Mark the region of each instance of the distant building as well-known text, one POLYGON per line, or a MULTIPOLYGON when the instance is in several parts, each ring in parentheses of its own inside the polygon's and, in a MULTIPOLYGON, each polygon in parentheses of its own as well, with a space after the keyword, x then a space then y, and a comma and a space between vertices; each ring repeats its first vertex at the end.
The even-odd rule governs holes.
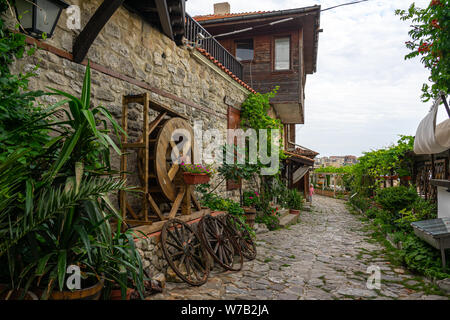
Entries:
POLYGON ((349 166, 358 163, 358 159, 356 156, 350 155, 346 155, 344 156, 335 156, 316 158, 315 161, 315 167, 336 167, 349 166))

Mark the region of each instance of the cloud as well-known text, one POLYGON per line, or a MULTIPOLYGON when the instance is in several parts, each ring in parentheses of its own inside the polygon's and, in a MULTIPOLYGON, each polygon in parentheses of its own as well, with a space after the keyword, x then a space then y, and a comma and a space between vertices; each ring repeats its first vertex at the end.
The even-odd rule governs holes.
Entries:
MULTIPOLYGON (((316 73, 306 78, 305 125, 297 125, 297 143, 313 149, 324 155, 362 154, 362 152, 389 145, 397 140, 399 134, 414 135, 419 122, 427 113, 431 104, 423 104, 420 99, 422 83, 426 81, 429 74, 418 59, 405 61, 404 57, 407 53, 404 43, 409 40, 408 32, 410 23, 402 21, 394 13, 395 9, 407 9, 413 0, 381 1, 374 0, 354 5, 341 7, 321 13, 321 27, 324 31, 319 38, 318 67, 316 73)), ((258 0, 241 1, 229 0, 232 12, 242 12, 262 10, 280 10, 320 4, 322 9, 351 1, 349 0, 298 1, 292 0, 258 0)), ((201 0, 190 0, 186 2, 188 12, 192 15, 213 13, 213 1, 201 0)), ((415 5, 423 7, 429 4, 429 0, 418 0, 415 5)))

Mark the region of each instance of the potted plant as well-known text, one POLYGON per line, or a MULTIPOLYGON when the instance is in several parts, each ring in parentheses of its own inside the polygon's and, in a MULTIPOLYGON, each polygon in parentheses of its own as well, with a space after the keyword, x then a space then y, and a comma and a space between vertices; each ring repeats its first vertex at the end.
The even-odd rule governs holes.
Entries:
POLYGON ((300 210, 302 209, 303 203, 303 198, 301 194, 295 189, 293 189, 289 191, 288 205, 289 205, 290 211, 289 209, 290 214, 300 214, 300 210))
POLYGON ((183 172, 183 178, 185 183, 189 185, 205 184, 209 182, 210 178, 213 174, 212 165, 208 165, 204 166, 199 164, 189 164, 181 163, 181 168, 183 172))
MULTIPOLYGON (((90 101, 90 68, 88 64, 80 99, 66 93, 52 88, 54 94, 66 98, 47 109, 41 119, 50 119, 59 107, 68 104, 70 108, 64 109, 69 121, 43 123, 30 121, 18 129, 36 132, 44 127, 49 131, 54 129, 60 136, 49 137, 48 142, 39 150, 33 153, 33 158, 29 161, 22 161, 27 149, 13 153, 0 167, 0 234, 5 235, 0 238, 0 265, 9 266, 0 270, 0 282, 8 283, 8 289, 14 291, 35 292, 40 299, 99 299, 103 289, 107 269, 103 268, 105 261, 114 256, 117 246, 114 242, 113 234, 109 220, 115 216, 121 225, 121 217, 108 199, 108 193, 125 190, 125 182, 111 176, 112 172, 110 164, 110 147, 121 153, 119 149, 108 135, 111 131, 108 127, 108 123, 116 132, 123 131, 108 111, 103 106, 92 107, 90 101), (71 266, 80 270, 81 289, 67 289, 68 271, 71 266), (101 129, 96 126, 104 122, 105 128, 101 129), (99 119, 101 113, 106 120, 99 119)), ((131 241, 118 251, 131 250, 131 241)), ((128 262, 123 264, 126 269, 137 266, 128 262)))
POLYGON ((244 211, 245 216, 247 224, 251 227, 253 227, 255 221, 256 215, 256 205, 258 205, 259 201, 259 193, 256 191, 252 191, 250 192, 244 192, 243 195, 243 204, 242 208, 244 211))

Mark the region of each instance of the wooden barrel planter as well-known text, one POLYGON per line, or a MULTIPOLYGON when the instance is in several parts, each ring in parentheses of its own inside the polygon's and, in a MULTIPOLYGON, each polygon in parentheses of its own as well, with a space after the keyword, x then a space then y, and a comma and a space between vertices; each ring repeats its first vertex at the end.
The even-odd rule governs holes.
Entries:
POLYGON ((243 207, 244 212, 246 220, 246 222, 252 229, 253 227, 255 222, 256 214, 256 208, 248 207, 243 207))
MULTIPOLYGON (((103 287, 103 281, 101 280, 93 285, 84 289, 77 290, 71 291, 66 290, 62 291, 53 290, 48 300, 100 300, 101 295, 103 287)), ((37 296, 42 296, 44 290, 40 289, 37 296)))

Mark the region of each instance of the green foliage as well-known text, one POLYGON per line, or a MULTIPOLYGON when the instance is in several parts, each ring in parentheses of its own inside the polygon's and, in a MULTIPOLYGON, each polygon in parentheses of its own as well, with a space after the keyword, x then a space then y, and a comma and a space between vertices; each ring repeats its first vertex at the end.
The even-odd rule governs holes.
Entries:
POLYGON ((412 41, 406 42, 406 46, 411 52, 405 56, 405 59, 411 59, 417 57, 421 57, 421 61, 430 72, 429 80, 433 83, 430 88, 428 84, 423 85, 422 90, 423 94, 422 99, 426 101, 437 96, 442 91, 447 94, 450 93, 450 34, 449 30, 450 26, 450 0, 432 0, 429 6, 423 9, 416 7, 415 3, 411 4, 408 10, 396 10, 396 14, 400 16, 400 19, 406 21, 410 20, 412 23, 409 33, 412 41))
POLYGON ((353 166, 344 166, 342 167, 327 167, 315 168, 314 172, 319 173, 352 173, 353 168, 351 167, 353 166))
POLYGON ((410 136, 401 136, 397 143, 386 148, 365 152, 363 156, 359 158, 359 163, 351 166, 351 172, 345 176, 344 181, 346 187, 351 189, 351 192, 357 192, 363 196, 372 196, 378 185, 377 180, 379 176, 389 175, 410 176, 412 171, 413 159, 410 153, 413 149, 414 143, 414 137, 410 136))
MULTIPOLYGON (((241 127, 245 129, 251 128, 257 131, 260 129, 267 129, 267 137, 268 143, 267 150, 271 150, 272 143, 274 143, 271 138, 271 130, 279 130, 280 137, 279 144, 279 155, 280 159, 286 158, 282 148, 283 144, 283 125, 280 119, 272 118, 268 113, 270 106, 270 99, 276 96, 279 86, 277 86, 270 92, 264 94, 258 93, 254 94, 250 94, 241 106, 241 127)), ((260 138, 258 134, 258 146, 260 138)))
MULTIPOLYGON (((417 237, 413 234, 410 234, 403 243, 403 248, 400 253, 404 261, 408 268, 429 277, 441 279, 449 278, 450 274, 442 271, 442 262, 440 256, 439 251, 429 245, 417 237)), ((448 269, 449 264, 447 264, 448 269)))
MULTIPOLYGON (((124 189, 124 182, 110 177, 109 147, 119 150, 109 136, 108 123, 116 133, 122 130, 104 107, 90 107, 90 69, 88 65, 80 99, 53 88, 54 94, 66 97, 62 101, 45 109, 32 108, 22 124, 32 137, 43 135, 43 140, 48 142, 37 147, 33 141, 24 141, 23 146, 12 150, 0 162, 0 266, 0 283, 10 283, 11 289, 44 288, 43 299, 48 298, 53 289, 63 290, 66 277, 66 266, 79 264, 85 277, 92 279, 103 277, 107 281, 117 281, 121 286, 130 281, 143 296, 143 275, 140 257, 134 250, 134 242, 129 235, 118 230, 114 236, 108 219, 115 217, 121 225, 121 217, 110 203, 106 194, 124 189), (53 112, 67 103, 70 111, 63 109, 69 121, 59 122, 50 122, 53 112), (50 130, 54 130, 60 134, 53 138, 44 135, 50 130), (105 128, 97 129, 102 123, 105 128), (99 174, 107 176, 100 179, 99 174), (41 119, 50 119, 45 123, 41 119)), ((15 130, 4 127, 6 137, 15 130)))
POLYGON ((403 209, 411 209, 412 205, 416 202, 419 197, 415 189, 402 186, 398 187, 392 187, 388 188, 380 189, 376 192, 375 201, 382 206, 382 208, 389 211, 394 214, 398 212, 403 209))
MULTIPOLYGON (((450 275, 442 270, 442 264, 439 252, 417 237, 415 235, 411 226, 411 222, 428 219, 432 219, 436 217, 436 206, 431 202, 418 198, 413 203, 408 206, 412 209, 404 209, 399 212, 392 212, 381 208, 368 199, 366 200, 367 208, 364 212, 367 217, 372 220, 372 222, 384 235, 389 234, 393 235, 396 242, 402 241, 402 250, 396 250, 396 254, 409 269, 430 277, 437 278, 448 278, 450 275)), ((387 190, 397 188, 388 188, 387 190)), ((404 205, 398 205, 399 208, 404 205)))
POLYGON ((272 231, 278 229, 280 226, 279 222, 279 218, 276 216, 264 214, 262 215, 258 215, 255 220, 257 223, 261 223, 266 225, 268 229, 272 231))
POLYGON ((290 189, 288 193, 288 199, 287 203, 289 208, 292 209, 297 210, 301 210, 303 206, 303 197, 299 192, 297 189, 290 189))
MULTIPOLYGON (((35 127, 44 126, 48 123, 43 116, 42 106, 36 105, 35 98, 43 95, 43 91, 29 91, 28 88, 29 79, 35 75, 32 71, 26 73, 11 74, 10 67, 15 59, 20 59, 26 56, 31 56, 35 51, 34 47, 26 51, 25 36, 21 33, 9 31, 4 24, 4 22, 0 17, 0 162, 5 161, 7 157, 17 151, 28 150, 17 160, 23 163, 30 163, 33 158, 42 153, 43 147, 50 139, 46 128, 37 129, 35 127), (35 125, 32 129, 28 126, 31 122, 35 125)), ((0 0, 0 14, 6 11, 9 12, 7 0, 0 0)))
POLYGON ((249 207, 255 207, 260 202, 259 199, 259 193, 255 191, 247 191, 243 193, 243 205, 249 207))
POLYGON ((204 166, 199 164, 187 164, 181 163, 180 167, 184 172, 200 174, 207 174, 208 176, 212 176, 214 172, 213 168, 212 170, 212 165, 208 165, 204 166))

